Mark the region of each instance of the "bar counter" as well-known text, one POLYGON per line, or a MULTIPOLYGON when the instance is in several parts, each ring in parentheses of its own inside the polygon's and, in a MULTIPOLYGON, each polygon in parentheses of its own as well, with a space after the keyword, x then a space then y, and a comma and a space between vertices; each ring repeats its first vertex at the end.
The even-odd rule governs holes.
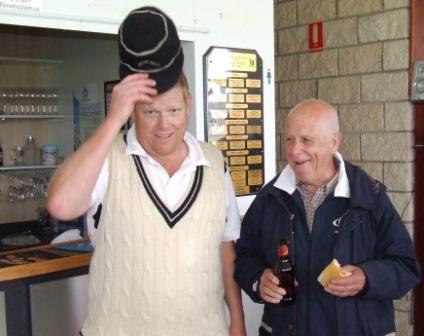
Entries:
POLYGON ((69 242, 51 245, 45 245, 29 248, 8 251, 0 253, 0 291, 5 293, 6 318, 7 336, 32 336, 31 323, 31 310, 30 285, 87 274, 92 253, 92 249, 87 239, 69 242))

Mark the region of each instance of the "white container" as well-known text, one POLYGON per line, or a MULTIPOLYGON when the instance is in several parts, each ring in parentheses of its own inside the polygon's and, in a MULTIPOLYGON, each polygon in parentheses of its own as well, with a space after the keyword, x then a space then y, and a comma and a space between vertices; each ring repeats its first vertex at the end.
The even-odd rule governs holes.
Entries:
POLYGON ((55 145, 50 144, 46 144, 42 146, 41 155, 41 160, 43 165, 55 165, 57 164, 58 152, 58 147, 55 145))

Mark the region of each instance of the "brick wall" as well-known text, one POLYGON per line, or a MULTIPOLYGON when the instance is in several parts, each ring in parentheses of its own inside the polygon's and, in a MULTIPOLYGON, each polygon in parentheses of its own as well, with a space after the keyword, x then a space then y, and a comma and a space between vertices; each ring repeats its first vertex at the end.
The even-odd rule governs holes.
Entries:
MULTIPOLYGON (((283 150, 284 120, 289 109, 304 99, 313 97, 326 100, 337 107, 344 136, 341 151, 344 158, 361 166, 371 175, 385 184, 392 200, 409 230, 412 231, 413 211, 412 193, 413 187, 413 137, 414 121, 412 106, 409 102, 408 85, 410 28, 410 0, 275 0, 275 58, 277 167, 280 171, 285 164, 283 150), (323 20, 324 30, 324 51, 315 53, 308 53, 308 43, 307 24, 323 20)), ((395 302, 398 336, 412 336, 411 313, 411 295, 395 302)))

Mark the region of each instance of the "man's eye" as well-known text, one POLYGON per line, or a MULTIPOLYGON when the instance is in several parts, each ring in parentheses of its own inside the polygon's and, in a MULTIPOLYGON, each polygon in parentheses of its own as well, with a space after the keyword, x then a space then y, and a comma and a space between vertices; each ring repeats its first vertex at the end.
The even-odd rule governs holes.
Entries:
POLYGON ((173 108, 168 111, 172 114, 176 114, 181 110, 179 108, 173 108))
POLYGON ((156 116, 158 113, 158 111, 154 110, 146 110, 148 111, 144 111, 144 114, 148 116, 156 116))

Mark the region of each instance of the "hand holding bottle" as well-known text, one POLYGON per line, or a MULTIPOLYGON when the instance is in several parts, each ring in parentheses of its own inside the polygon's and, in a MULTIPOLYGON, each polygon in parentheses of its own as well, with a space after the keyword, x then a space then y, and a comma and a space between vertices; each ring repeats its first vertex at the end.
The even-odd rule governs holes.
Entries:
POLYGON ((279 286, 279 281, 277 277, 276 277, 271 269, 266 269, 263 273, 260 279, 258 289, 260 296, 263 300, 267 302, 276 304, 280 302, 283 297, 286 293, 285 289, 279 286))
POLYGON ((295 292, 294 290, 297 285, 294 275, 294 269, 289 256, 288 247, 286 241, 281 241, 278 250, 278 258, 273 270, 269 269, 266 269, 261 276, 258 289, 261 297, 264 301, 275 304, 279 303, 283 305, 292 304, 295 300, 295 292))

